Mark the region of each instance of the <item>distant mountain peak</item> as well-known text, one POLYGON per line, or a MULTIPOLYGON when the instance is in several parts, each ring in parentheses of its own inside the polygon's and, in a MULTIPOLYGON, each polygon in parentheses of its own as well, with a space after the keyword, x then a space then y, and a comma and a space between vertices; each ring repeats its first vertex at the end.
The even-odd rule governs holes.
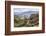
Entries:
POLYGON ((15 12, 14 15, 23 16, 21 15, 26 15, 37 14, 39 12, 37 11, 25 11, 27 12, 23 12, 19 13, 20 12, 15 12))

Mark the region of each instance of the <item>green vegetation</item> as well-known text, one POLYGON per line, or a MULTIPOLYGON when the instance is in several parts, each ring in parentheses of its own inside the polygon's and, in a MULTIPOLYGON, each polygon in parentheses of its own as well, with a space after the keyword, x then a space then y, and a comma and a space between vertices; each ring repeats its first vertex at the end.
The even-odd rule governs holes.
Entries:
POLYGON ((26 16, 19 16, 15 15, 14 18, 14 27, 29 27, 38 26, 39 22, 39 15, 37 14, 33 14, 28 18, 28 20, 26 16), (22 20, 22 18, 23 18, 23 19, 22 20))

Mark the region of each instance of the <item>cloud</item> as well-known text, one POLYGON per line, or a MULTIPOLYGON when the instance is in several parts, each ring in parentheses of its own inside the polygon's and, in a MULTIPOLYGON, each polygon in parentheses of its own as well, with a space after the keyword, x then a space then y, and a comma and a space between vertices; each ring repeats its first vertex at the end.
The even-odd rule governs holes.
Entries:
POLYGON ((35 8, 36 9, 28 8, 14 8, 14 12, 19 12, 20 13, 28 11, 39 11, 38 7, 37 9, 35 8))

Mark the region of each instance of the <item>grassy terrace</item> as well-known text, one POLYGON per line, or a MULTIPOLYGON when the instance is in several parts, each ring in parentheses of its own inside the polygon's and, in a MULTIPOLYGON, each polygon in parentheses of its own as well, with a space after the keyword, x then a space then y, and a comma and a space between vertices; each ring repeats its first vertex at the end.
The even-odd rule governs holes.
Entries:
POLYGON ((22 18, 18 16, 14 16, 14 26, 17 27, 27 27, 38 26, 39 22, 39 18, 38 14, 34 15, 34 14, 31 16, 30 17, 28 20, 25 16, 24 19, 20 19, 22 18))

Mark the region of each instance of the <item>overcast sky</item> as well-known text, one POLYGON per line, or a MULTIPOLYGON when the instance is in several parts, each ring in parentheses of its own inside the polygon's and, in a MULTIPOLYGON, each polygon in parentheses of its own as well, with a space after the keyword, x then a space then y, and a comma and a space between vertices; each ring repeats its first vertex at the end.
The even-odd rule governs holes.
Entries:
POLYGON ((32 11, 39 11, 39 9, 37 8, 34 9, 30 8, 14 8, 14 11, 17 12, 21 12, 32 11))
POLYGON ((36 12, 40 10, 37 8, 38 9, 34 8, 36 9, 28 8, 14 8, 14 13, 19 14, 23 13, 21 12, 32 11, 37 11, 33 13, 38 13, 36 12))

